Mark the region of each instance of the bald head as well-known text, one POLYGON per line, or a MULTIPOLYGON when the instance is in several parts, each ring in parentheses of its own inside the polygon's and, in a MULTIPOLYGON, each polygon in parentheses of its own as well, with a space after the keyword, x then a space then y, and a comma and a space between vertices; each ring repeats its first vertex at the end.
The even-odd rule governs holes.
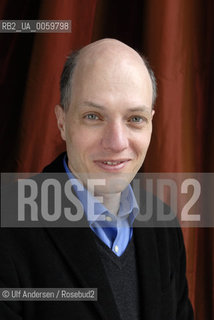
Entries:
POLYGON ((147 74, 150 79, 152 90, 152 105, 154 106, 156 95, 156 83, 154 75, 148 63, 144 57, 139 55, 135 50, 120 41, 113 39, 103 39, 92 43, 81 49, 72 53, 68 58, 65 64, 60 83, 61 95, 60 105, 67 111, 71 102, 73 90, 78 90, 80 84, 87 76, 95 72, 100 74, 100 80, 108 77, 112 77, 112 85, 116 85, 116 81, 122 81, 125 73, 120 71, 132 72, 131 68, 137 72, 139 76, 147 74))
POLYGON ((109 38, 105 39, 99 40, 88 45, 80 50, 79 61, 86 61, 95 60, 101 58, 107 59, 108 57, 112 62, 120 59, 128 59, 131 61, 137 61, 142 64, 142 60, 138 53, 130 47, 122 42, 115 39, 107 39, 109 38))

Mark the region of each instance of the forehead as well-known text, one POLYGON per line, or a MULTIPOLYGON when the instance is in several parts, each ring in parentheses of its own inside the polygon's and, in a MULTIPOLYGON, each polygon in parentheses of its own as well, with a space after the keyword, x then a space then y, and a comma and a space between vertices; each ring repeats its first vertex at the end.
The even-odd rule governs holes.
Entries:
POLYGON ((114 49, 115 50, 108 50, 105 52, 85 52, 79 59, 73 75, 72 84, 72 100, 88 100, 102 105, 114 100, 116 103, 116 100, 123 102, 136 101, 137 104, 143 104, 143 99, 148 100, 146 104, 150 104, 149 100, 152 96, 152 83, 147 68, 146 68, 142 59, 137 53, 123 52, 118 51, 114 49))

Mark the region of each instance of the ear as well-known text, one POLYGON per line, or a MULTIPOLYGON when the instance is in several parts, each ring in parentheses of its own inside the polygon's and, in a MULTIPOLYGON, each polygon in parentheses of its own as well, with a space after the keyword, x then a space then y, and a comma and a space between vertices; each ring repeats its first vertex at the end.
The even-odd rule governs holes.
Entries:
POLYGON ((155 110, 152 110, 152 118, 151 118, 152 120, 155 113, 155 110))
POLYGON ((55 109, 55 113, 57 121, 57 124, 61 134, 61 136, 63 140, 66 140, 65 129, 65 112, 61 106, 60 105, 56 105, 55 109))

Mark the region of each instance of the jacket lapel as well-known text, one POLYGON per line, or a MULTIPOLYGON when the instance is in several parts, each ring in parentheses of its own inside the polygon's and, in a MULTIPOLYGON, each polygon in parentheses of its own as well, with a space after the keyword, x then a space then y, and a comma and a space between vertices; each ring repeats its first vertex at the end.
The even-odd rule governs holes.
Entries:
POLYGON ((134 239, 136 251, 136 258, 137 262, 138 272, 140 299, 140 305, 141 309, 142 319, 149 320, 158 320, 160 312, 159 313, 160 303, 161 290, 160 273, 160 269, 158 253, 155 232, 154 228, 144 228, 134 227, 134 239))
POLYGON ((95 236, 90 228, 50 228, 46 229, 49 235, 64 258, 77 282, 83 288, 98 288, 98 302, 91 302, 97 310, 102 316, 103 319, 119 320, 120 318, 110 285, 109 284, 103 265, 98 252, 94 238, 95 236))

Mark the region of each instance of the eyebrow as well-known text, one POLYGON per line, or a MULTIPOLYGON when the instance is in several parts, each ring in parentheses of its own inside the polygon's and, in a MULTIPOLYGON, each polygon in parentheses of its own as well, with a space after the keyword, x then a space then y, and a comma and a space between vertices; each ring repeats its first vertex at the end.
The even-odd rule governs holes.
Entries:
MULTIPOLYGON (((135 112, 146 112, 150 113, 152 110, 153 109, 149 110, 151 109, 143 105, 142 106, 132 107, 134 108, 130 108, 126 111, 135 112)), ((92 107, 103 110, 107 108, 106 107, 95 103, 90 101, 85 101, 79 106, 82 107, 87 106, 92 107)))

